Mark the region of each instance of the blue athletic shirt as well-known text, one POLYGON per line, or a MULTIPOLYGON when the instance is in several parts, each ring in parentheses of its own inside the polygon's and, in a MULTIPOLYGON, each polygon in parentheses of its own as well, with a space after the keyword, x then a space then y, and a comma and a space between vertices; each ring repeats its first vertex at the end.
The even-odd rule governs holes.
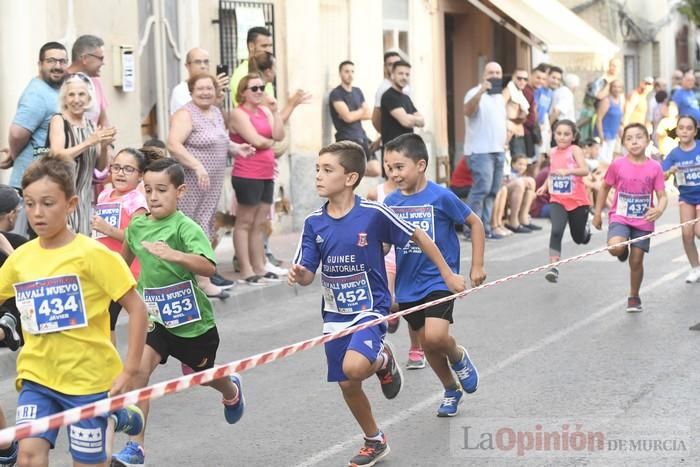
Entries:
POLYGON ((676 178, 680 194, 679 199, 682 201, 692 205, 700 205, 700 145, 696 143, 695 147, 689 151, 685 151, 678 147, 674 148, 666 157, 662 162, 662 167, 664 171, 668 171, 672 166, 678 166, 678 171, 676 178))
POLYGON ((388 208, 382 204, 365 200, 356 195, 354 207, 342 218, 336 219, 327 214, 327 204, 307 216, 293 264, 300 264, 310 271, 315 272, 321 263, 321 284, 323 292, 321 307, 324 322, 323 333, 330 333, 347 328, 364 318, 377 318, 387 314, 391 304, 391 296, 388 289, 383 249, 384 243, 402 247, 408 243, 414 232, 414 226, 403 221, 388 208))
MULTIPOLYGON (((429 180, 427 186, 420 192, 407 196, 396 190, 385 198, 384 203, 389 206, 404 220, 425 231, 436 244, 448 264, 454 273, 459 273, 460 263, 460 243, 455 228, 456 224, 464 224, 465 220, 473 211, 451 191, 429 180)), ((414 242, 410 242, 404 248, 396 248, 397 269, 396 284, 396 298, 398 303, 405 303, 419 301, 433 291, 449 291, 438 269, 414 242)))

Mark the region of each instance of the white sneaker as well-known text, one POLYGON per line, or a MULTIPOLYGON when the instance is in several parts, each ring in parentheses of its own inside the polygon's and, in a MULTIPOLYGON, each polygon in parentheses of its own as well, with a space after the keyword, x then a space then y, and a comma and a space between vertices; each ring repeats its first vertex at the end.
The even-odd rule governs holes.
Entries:
POLYGON ((700 280, 700 267, 696 267, 696 268, 691 269, 690 273, 686 276, 685 282, 688 283, 692 283, 699 282, 700 280))
POLYGON ((265 271, 273 273, 279 276, 286 276, 288 272, 288 269, 282 268, 275 266, 269 261, 267 261, 265 265, 265 271))

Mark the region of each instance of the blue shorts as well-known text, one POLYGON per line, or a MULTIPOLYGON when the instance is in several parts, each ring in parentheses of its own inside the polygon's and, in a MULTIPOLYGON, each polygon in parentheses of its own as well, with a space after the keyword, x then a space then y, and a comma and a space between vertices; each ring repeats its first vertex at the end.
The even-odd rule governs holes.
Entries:
MULTIPOLYGON (((343 370, 343 363, 347 350, 352 350, 358 352, 367 358, 370 363, 374 363, 380 353, 383 349, 383 341, 386 331, 386 323, 380 324, 328 342, 324 344, 328 368, 327 382, 334 382, 346 381, 348 379, 343 370)), ((375 319, 369 317, 360 320, 356 325, 375 319)))
MULTIPOLYGON (((651 232, 638 229, 634 227, 622 223, 612 222, 608 228, 608 239, 615 237, 622 237, 628 239, 634 239, 651 233, 651 232)), ((650 246, 650 238, 633 243, 629 246, 640 249, 647 253, 649 252, 650 246)))
MULTIPOLYGON (((16 412, 16 424, 28 423, 36 419, 52 415, 62 411, 91 403, 108 397, 108 392, 89 395, 73 396, 60 393, 42 385, 30 381, 24 380, 19 394, 16 412)), ((107 458, 105 448, 105 434, 108 417, 104 415, 80 421, 68 426, 69 450, 74 461, 87 464, 96 464, 105 462, 107 458)), ((53 450, 58 434, 58 430, 52 430, 32 437, 47 440, 53 450)))

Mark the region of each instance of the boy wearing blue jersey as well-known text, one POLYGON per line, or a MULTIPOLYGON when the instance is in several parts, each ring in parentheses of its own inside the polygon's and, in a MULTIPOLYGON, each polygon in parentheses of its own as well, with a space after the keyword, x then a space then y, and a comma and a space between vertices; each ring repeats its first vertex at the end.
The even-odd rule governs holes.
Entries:
MULTIPOLYGON (((480 285, 486 277, 483 267, 485 232, 480 219, 451 191, 428 180, 425 174, 428 162, 427 148, 421 137, 414 134, 407 134, 396 138, 385 145, 385 163, 389 168, 388 175, 399 188, 385 198, 385 204, 393 209, 400 218, 424 230, 435 243, 454 273, 459 274, 460 258, 460 247, 455 227, 458 223, 470 226, 472 247, 471 283, 473 287, 480 285)), ((478 374, 465 348, 459 345, 449 333, 449 326, 452 322, 454 299, 404 316, 410 327, 419 333, 428 361, 444 387, 444 398, 437 412, 438 417, 455 417, 464 392, 471 393, 476 391, 478 384, 478 374), (457 375, 459 382, 455 379, 450 367, 457 375)), ((405 247, 396 249, 397 265, 396 288, 396 298, 401 311, 451 295, 452 287, 443 281, 444 274, 435 267, 414 243, 409 242, 405 247)))
MULTIPOLYGON (((384 244, 392 244, 401 247, 412 241, 425 251, 426 256, 432 260, 451 290, 460 291, 465 289, 464 278, 453 273, 436 246, 423 231, 402 220, 384 205, 364 200, 353 193, 364 175, 366 160, 362 147, 355 143, 345 141, 332 144, 320 150, 317 166, 316 185, 319 195, 328 199, 323 207, 313 212, 306 218, 298 249, 288 275, 288 284, 308 285, 313 282, 317 268, 321 263, 323 333, 331 333, 387 315, 391 305, 391 296, 388 290, 384 258, 384 244)), ((345 401, 364 433, 365 442, 359 453, 350 460, 349 466, 371 466, 390 453, 386 438, 374 420, 369 402, 362 388, 362 381, 376 374, 380 380, 384 396, 391 400, 399 393, 402 383, 402 376, 389 343, 384 341, 386 327, 384 323, 329 342, 325 344, 328 367, 328 382, 339 382, 345 401)))

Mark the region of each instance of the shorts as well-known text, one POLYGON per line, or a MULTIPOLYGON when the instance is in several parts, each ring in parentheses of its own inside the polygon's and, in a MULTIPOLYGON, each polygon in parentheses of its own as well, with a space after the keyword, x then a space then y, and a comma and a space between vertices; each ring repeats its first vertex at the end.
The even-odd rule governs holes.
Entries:
MULTIPOLYGON (((367 358, 370 363, 374 363, 377 358, 383 349, 383 342, 387 327, 385 322, 380 324, 328 342, 324 344, 327 361, 328 370, 327 377, 327 382, 336 382, 345 381, 348 379, 343 370, 343 363, 347 350, 352 350, 361 354, 367 358)), ((376 319, 373 317, 368 317, 360 320, 352 326, 354 326, 376 319)))
POLYGON ((261 180, 231 176, 231 180, 238 204, 241 205, 255 206, 262 203, 269 204, 273 204, 274 188, 274 180, 261 180))
POLYGON ((696 204, 685 201, 683 199, 679 199, 679 204, 684 205, 694 206, 696 209, 696 210, 700 211, 700 204, 696 204))
MULTIPOLYGON (((427 317, 445 319, 451 324, 453 323, 453 314, 454 300, 435 305, 429 308, 404 315, 404 318, 413 330, 417 331, 425 326, 425 320, 427 317)), ((402 311, 432 301, 452 295, 450 291, 433 291, 420 300, 413 302, 399 303, 399 309, 402 311)))
POLYGON ((108 310, 110 315, 110 330, 113 331, 116 329, 116 324, 118 320, 119 315, 122 309, 122 305, 120 303, 112 301, 109 306, 108 310))
MULTIPOLYGON (((70 409, 82 406, 108 397, 108 391, 89 395, 68 395, 60 393, 40 384, 24 379, 18 398, 16 413, 16 425, 26 423, 70 409)), ((108 415, 106 414, 77 422, 67 426, 69 445, 69 450, 74 461, 87 464, 99 464, 107 460, 105 444, 108 415)), ((58 429, 32 436, 32 437, 46 440, 53 450, 58 434, 58 429)))
POLYGON ((211 368, 215 365, 215 360, 220 340, 216 326, 212 328, 200 336, 192 338, 185 338, 176 336, 168 331, 164 326, 158 323, 154 323, 154 328, 147 335, 146 344, 158 353, 161 358, 160 364, 165 364, 169 356, 173 357, 197 371, 201 371, 211 368))
MULTIPOLYGON (((638 229, 634 227, 622 223, 612 222, 608 228, 608 239, 615 237, 622 237, 628 239, 634 239, 651 233, 651 232, 638 229)), ((637 242, 631 244, 631 246, 642 250, 648 254, 650 247, 650 238, 647 239, 637 242)))

